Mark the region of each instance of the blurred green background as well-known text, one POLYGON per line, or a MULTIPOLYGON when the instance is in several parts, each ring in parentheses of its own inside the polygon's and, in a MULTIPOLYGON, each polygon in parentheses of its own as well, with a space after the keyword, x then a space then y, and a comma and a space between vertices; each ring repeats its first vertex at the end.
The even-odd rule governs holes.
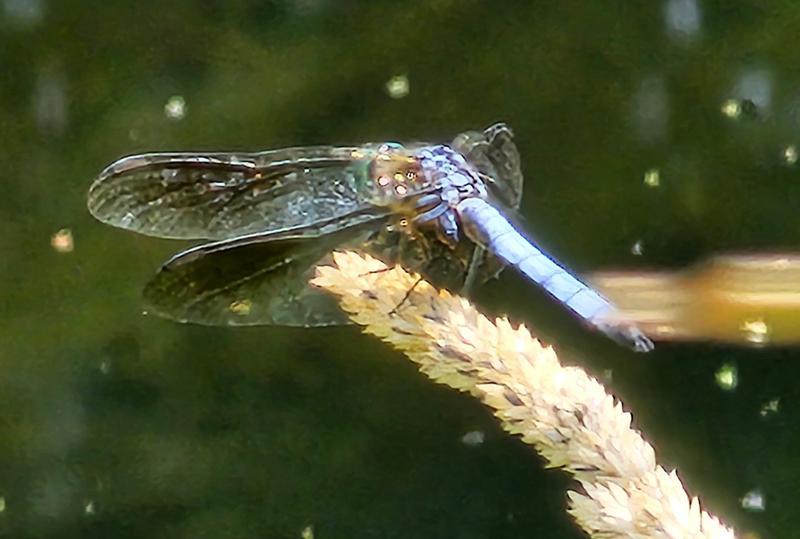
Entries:
MULTIPOLYGON (((793 0, 662 0, 650 2, 255 0, 86 1, 4 0, 0 2, 0 279, 0 535, 6 537, 293 538, 312 526, 316 538, 583 538, 565 513, 568 477, 545 469, 533 450, 499 430, 490 414, 472 399, 429 382, 403 357, 351 327, 304 331, 279 328, 230 329, 185 326, 141 315, 140 289, 162 260, 184 246, 104 227, 86 214, 85 192, 94 175, 119 156, 147 150, 259 149, 289 145, 411 139, 441 140, 503 119, 515 129, 527 180, 521 221, 544 246, 574 269, 678 267, 718 251, 798 249, 800 182, 795 144, 800 144, 799 4, 793 0), (61 254, 51 247, 51 236, 64 227, 72 231, 75 251, 61 254), (461 437, 476 430, 485 434, 485 443, 470 447, 461 437), (643 181, 648 171, 658 171, 658 186, 643 181)), ((665 345, 643 358, 586 331, 530 285, 508 272, 479 290, 474 300, 490 313, 505 313, 534 327, 570 361, 600 375, 627 405, 666 466, 675 467, 708 509, 759 537, 796 537, 800 526, 796 497, 800 476, 796 349, 744 349, 699 344, 665 345), (725 392, 714 380, 723 364, 737 368, 738 387, 725 392), (742 508, 757 492, 766 500, 764 508, 742 508)))

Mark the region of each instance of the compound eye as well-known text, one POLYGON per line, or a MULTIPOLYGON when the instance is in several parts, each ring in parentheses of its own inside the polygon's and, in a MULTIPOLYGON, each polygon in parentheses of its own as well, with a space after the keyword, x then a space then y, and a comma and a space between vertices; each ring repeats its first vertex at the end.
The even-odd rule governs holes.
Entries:
POLYGON ((404 149, 403 145, 399 143, 395 142, 387 142, 380 145, 378 149, 379 152, 382 153, 396 152, 404 149))

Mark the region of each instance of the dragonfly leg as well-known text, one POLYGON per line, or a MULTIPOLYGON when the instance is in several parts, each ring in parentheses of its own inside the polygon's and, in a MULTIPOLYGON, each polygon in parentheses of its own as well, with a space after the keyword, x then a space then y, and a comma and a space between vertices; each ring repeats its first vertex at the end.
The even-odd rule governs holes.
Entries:
POLYGON ((433 201, 437 204, 414 217, 412 222, 418 227, 433 226, 439 240, 453 249, 459 240, 459 228, 455 211, 441 200, 440 195, 427 195, 420 198, 416 206, 419 209, 430 205, 433 201))
POLYGON ((416 271, 425 273, 424 269, 428 262, 433 259, 431 243, 429 237, 422 233, 413 234, 408 232, 401 240, 400 252, 411 252, 411 248, 406 246, 412 242, 421 252, 420 260, 423 262, 413 269, 416 271))
POLYGON ((386 264, 384 268, 367 272, 366 275, 373 274, 382 273, 390 270, 400 263, 400 254, 405 248, 406 243, 410 235, 409 231, 406 230, 408 225, 401 221, 388 224, 383 232, 377 233, 368 241, 367 250, 371 250, 369 242, 375 241, 383 247, 377 251, 371 251, 386 264))
POLYGON ((432 254, 431 239, 420 231, 410 226, 404 218, 399 224, 393 225, 389 228, 390 236, 393 240, 390 244, 386 243, 386 251, 381 258, 386 265, 385 268, 368 272, 368 274, 379 273, 390 270, 395 266, 399 264, 413 271, 425 273, 424 268, 433 257, 432 254))
POLYGON ((437 238, 443 243, 447 245, 451 248, 455 248, 459 241, 459 227, 455 212, 451 210, 443 213, 438 217, 436 230, 437 238))
MULTIPOLYGON (((388 314, 395 315, 405 303, 418 285, 425 278, 421 275, 428 273, 426 269, 434 259, 429 238, 425 235, 421 233, 415 234, 410 230, 399 238, 399 245, 397 253, 410 252, 415 248, 421 251, 419 258, 422 262, 421 263, 408 260, 405 264, 411 263, 409 267, 420 274, 412 286, 407 290, 402 299, 388 314)), ((403 262, 396 259, 395 263, 403 262)))
POLYGON ((419 212, 430 209, 434 208, 440 205, 442 201, 441 195, 438 193, 430 193, 419 196, 415 201, 414 210, 419 212))
POLYGON ((484 260, 486 251, 482 246, 475 245, 470 260, 462 287, 461 292, 464 295, 469 296, 475 287, 478 277, 480 267, 484 260))
POLYGON ((449 207, 443 203, 440 203, 435 206, 415 216, 413 219, 414 224, 418 226, 423 226, 429 224, 440 217, 440 216, 448 211, 449 207))
POLYGON ((424 280, 420 274, 414 283, 406 292, 403 298, 388 314, 392 316, 398 314, 399 309, 403 306, 417 286, 424 280))

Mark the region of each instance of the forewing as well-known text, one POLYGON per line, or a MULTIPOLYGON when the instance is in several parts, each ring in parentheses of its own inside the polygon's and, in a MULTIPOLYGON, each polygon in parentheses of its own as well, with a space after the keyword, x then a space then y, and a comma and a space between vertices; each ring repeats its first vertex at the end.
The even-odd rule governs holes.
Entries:
POLYGON ((151 236, 181 239, 225 239, 260 232, 285 232, 296 230, 303 234, 314 234, 349 214, 369 211, 370 207, 356 193, 356 180, 366 170, 356 147, 321 146, 292 148, 254 153, 154 153, 125 157, 107 167, 93 183, 88 194, 88 209, 100 221, 151 236))
POLYGON ((315 266, 323 262, 337 246, 356 246, 364 243, 373 231, 372 226, 361 226, 318 237, 273 237, 260 235, 206 244, 181 253, 167 262, 146 286, 143 294, 146 311, 175 321, 220 326, 282 325, 307 327, 346 324, 347 320, 333 299, 309 285, 315 266))

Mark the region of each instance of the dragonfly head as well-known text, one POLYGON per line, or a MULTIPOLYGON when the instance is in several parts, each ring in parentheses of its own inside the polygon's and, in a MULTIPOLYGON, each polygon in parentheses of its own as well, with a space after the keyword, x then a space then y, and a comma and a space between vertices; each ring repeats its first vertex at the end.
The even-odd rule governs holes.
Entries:
POLYGON ((418 159, 412 151, 397 143, 387 143, 379 146, 369 160, 367 164, 361 187, 362 192, 369 202, 377 206, 388 207, 399 210, 409 207, 410 202, 416 197, 432 190, 431 182, 427 178, 418 159))

